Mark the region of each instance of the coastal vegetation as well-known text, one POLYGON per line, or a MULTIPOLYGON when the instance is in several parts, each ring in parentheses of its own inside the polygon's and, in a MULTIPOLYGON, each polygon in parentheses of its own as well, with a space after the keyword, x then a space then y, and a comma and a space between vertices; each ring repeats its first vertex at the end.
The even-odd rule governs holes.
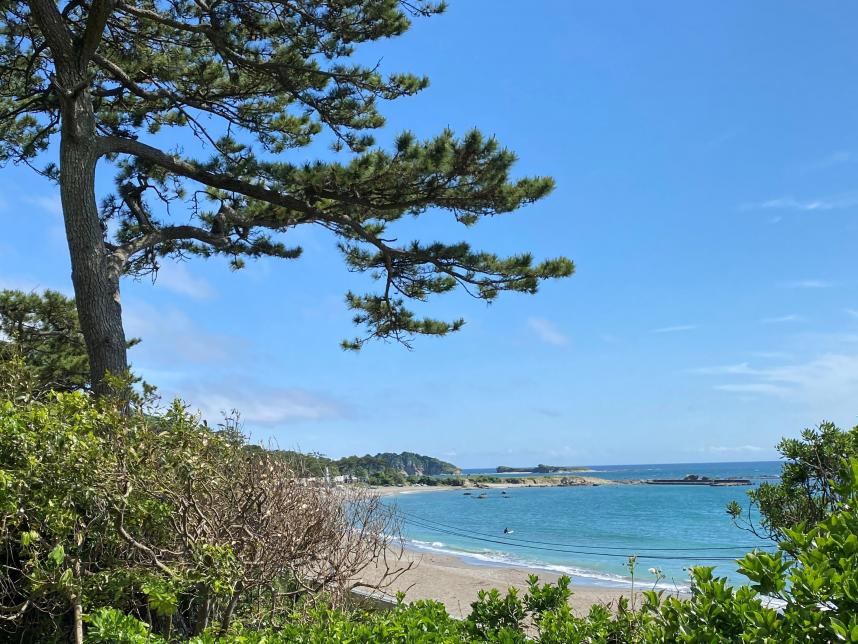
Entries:
MULTIPOLYGON (((515 154, 476 129, 457 135, 447 129, 423 141, 407 130, 377 146, 374 134, 384 126, 381 104, 411 96, 428 87, 428 79, 408 73, 382 74, 370 47, 408 31, 412 20, 440 15, 445 3, 428 0, 5 0, 0 9, 0 160, 31 168, 58 186, 75 298, 54 292, 0 292, 0 641, 31 643, 208 644, 503 643, 858 643, 858 428, 846 432, 828 422, 778 444, 785 461, 781 479, 750 490, 747 504, 732 503, 726 512, 739 527, 770 538, 773 551, 751 551, 735 562, 746 583, 732 587, 709 567, 689 568, 690 594, 662 591, 657 567, 642 578, 633 552, 627 564, 639 592, 579 615, 570 608, 570 579, 542 585, 533 575, 526 591, 484 589, 461 620, 436 601, 405 601, 380 610, 374 600, 408 569, 397 512, 371 486, 594 485, 586 476, 465 476, 451 463, 409 452, 331 458, 251 445, 236 416, 211 425, 178 400, 163 404, 131 371, 120 294, 123 277, 157 276, 164 261, 219 257, 237 271, 251 258, 299 259, 289 233, 313 227, 333 236, 344 267, 365 281, 343 295, 359 331, 341 345, 353 351, 376 339, 410 345, 416 336, 445 336, 464 327, 456 299, 439 320, 425 309, 438 296, 458 291, 490 304, 504 293, 534 294, 544 281, 571 276, 575 266, 565 256, 540 261, 527 251, 482 252, 437 225, 440 214, 465 231, 545 198, 555 185, 549 176, 514 177, 515 154), (114 175, 113 191, 101 193, 105 165, 114 175)), ((528 468, 497 467, 497 473, 560 474, 581 469, 541 464, 528 468)), ((511 70, 507 83, 520 95, 511 70)))
POLYGON ((208 632, 226 634, 235 622, 253 629, 269 628, 301 603, 341 606, 355 587, 382 587, 404 569, 397 560, 398 524, 393 511, 361 487, 334 488, 304 482, 279 454, 249 448, 233 421, 214 429, 187 412, 179 401, 161 410, 144 401, 93 397, 83 392, 33 392, 28 372, 17 359, 0 363, 0 561, 0 630, 9 641, 83 641, 84 633, 106 628, 104 609, 134 632, 136 620, 146 621, 146 631, 176 641, 208 632), (362 580, 362 573, 371 566, 374 581, 362 580))
POLYGON ((847 432, 830 422, 822 422, 817 427, 803 429, 800 438, 783 438, 777 448, 784 462, 779 482, 765 482, 748 493, 750 503, 744 508, 738 503, 732 503, 727 510, 738 525, 758 535, 778 541, 785 539, 789 530, 802 526, 810 527, 819 523, 829 516, 835 507, 843 503, 842 493, 845 473, 842 467, 843 459, 858 458, 858 425, 847 432), (759 511, 760 523, 753 520, 755 509, 759 511))
POLYGON ((42 293, 27 293, 17 290, 1 290, 0 295, 0 361, 8 361, 17 356, 23 360, 22 366, 30 372, 29 376, 34 385, 44 390, 66 391, 84 388, 89 384, 90 371, 84 340, 73 300, 56 291, 47 290, 42 293))
MULTIPOLYGON (((394 512, 363 486, 333 487, 301 479, 284 454, 248 446, 232 420, 214 429, 189 414, 179 402, 159 410, 144 399, 95 398, 82 391, 45 392, 19 356, 0 361, 0 542, 4 574, 0 580, 0 630, 9 641, 166 642, 220 643, 425 642, 686 642, 739 641, 772 643, 858 641, 858 458, 837 458, 833 453, 856 434, 824 425, 781 447, 795 458, 786 464, 783 483, 797 493, 822 470, 813 469, 808 480, 786 476, 792 467, 821 462, 812 454, 829 454, 826 504, 815 504, 791 526, 781 524, 777 552, 751 552, 736 563, 748 584, 733 588, 705 567, 691 569, 692 595, 679 598, 654 589, 610 606, 594 605, 587 615, 575 615, 568 605, 568 580, 542 585, 532 578, 528 592, 483 590, 464 620, 454 619, 439 602, 404 602, 386 611, 366 610, 351 593, 360 588, 382 589, 408 567, 398 557, 398 521, 394 512)), ((639 579, 633 555, 629 564, 640 588, 660 579, 639 579)), ((765 526, 781 519, 759 504, 765 526)))
POLYGON ((358 476, 390 471, 397 471, 409 476, 431 476, 460 474, 459 468, 450 463, 431 457, 409 452, 402 452, 401 454, 381 453, 374 456, 367 455, 362 457, 354 456, 343 458, 336 461, 336 465, 339 472, 345 475, 358 476))
POLYGON ((307 454, 293 451, 275 450, 280 455, 293 464, 295 468, 306 476, 321 477, 344 477, 350 480, 364 481, 380 485, 389 485, 427 479, 434 477, 460 474, 459 468, 452 464, 433 457, 407 452, 345 457, 338 459, 332 459, 322 454, 316 453, 307 454))

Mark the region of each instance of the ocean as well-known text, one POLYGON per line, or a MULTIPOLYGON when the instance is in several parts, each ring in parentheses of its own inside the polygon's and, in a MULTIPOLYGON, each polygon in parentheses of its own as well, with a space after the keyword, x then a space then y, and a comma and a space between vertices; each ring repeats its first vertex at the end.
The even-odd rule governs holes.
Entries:
MULTIPOLYGON (((774 550, 774 545, 734 526, 725 509, 733 499, 747 506, 746 487, 615 485, 596 487, 509 488, 506 495, 497 489, 485 490, 488 498, 476 499, 478 491, 468 496, 461 490, 396 494, 388 498, 402 513, 404 535, 410 548, 453 555, 476 565, 512 565, 570 575, 574 583, 618 587, 631 585, 628 556, 636 555, 635 584, 642 588, 653 587, 655 580, 649 569, 655 567, 665 574, 659 588, 688 590, 688 566, 714 565, 716 574, 741 584, 747 580, 737 573, 735 560, 753 549, 774 550)), ((582 475, 618 480, 629 479, 681 478, 690 473, 713 478, 750 478, 754 485, 778 477, 781 462, 760 462, 594 466, 582 475)), ((463 470, 465 474, 494 474, 492 469, 463 470)))

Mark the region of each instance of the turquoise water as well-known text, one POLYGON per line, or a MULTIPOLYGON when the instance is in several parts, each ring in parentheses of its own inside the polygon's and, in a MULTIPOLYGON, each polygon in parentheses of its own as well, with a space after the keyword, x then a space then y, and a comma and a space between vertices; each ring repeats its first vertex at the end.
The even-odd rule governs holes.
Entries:
MULTIPOLYGON (((734 582, 745 581, 736 571, 734 560, 755 547, 772 551, 772 542, 760 540, 733 525, 724 508, 733 499, 745 504, 748 487, 617 485, 596 487, 543 488, 510 488, 505 496, 500 490, 488 490, 485 500, 459 491, 420 492, 389 497, 402 513, 406 538, 411 548, 456 555, 472 563, 495 565, 519 565, 569 574, 578 583, 617 586, 630 584, 629 555, 637 555, 636 576, 639 584, 652 585, 654 579, 647 569, 660 568, 666 576, 663 587, 687 589, 688 565, 711 565, 734 582)), ((755 484, 776 477, 780 470, 779 462, 687 464, 593 467, 587 475, 615 479, 679 478, 691 473, 712 478, 750 478, 755 484)), ((488 473, 492 470, 465 470, 471 473, 488 473)))

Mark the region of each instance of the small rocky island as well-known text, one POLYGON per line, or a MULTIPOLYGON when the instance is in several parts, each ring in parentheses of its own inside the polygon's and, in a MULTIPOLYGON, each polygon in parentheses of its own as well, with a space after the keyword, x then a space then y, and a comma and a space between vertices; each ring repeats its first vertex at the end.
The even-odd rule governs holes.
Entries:
POLYGON ((501 465, 496 467, 496 473, 501 474, 517 473, 526 474, 531 473, 546 474, 555 473, 574 472, 589 471, 588 467, 560 466, 556 466, 541 464, 534 467, 513 467, 501 465))
POLYGON ((646 480, 645 483, 655 485, 696 485, 719 486, 748 486, 752 484, 751 479, 727 478, 715 479, 704 476, 699 476, 695 474, 690 474, 680 479, 658 479, 646 480))

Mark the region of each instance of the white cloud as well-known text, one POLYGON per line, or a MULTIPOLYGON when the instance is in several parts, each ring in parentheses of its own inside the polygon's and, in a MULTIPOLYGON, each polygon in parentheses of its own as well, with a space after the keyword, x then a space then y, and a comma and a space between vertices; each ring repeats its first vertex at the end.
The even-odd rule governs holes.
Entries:
POLYGON ((773 209, 794 210, 806 212, 836 210, 858 206, 858 193, 851 192, 826 198, 814 199, 799 199, 789 195, 761 202, 744 204, 739 208, 743 210, 768 210, 773 209))
POLYGON ((6 275, 0 277, 0 290, 4 289, 17 290, 29 293, 32 292, 41 292, 47 289, 55 290, 69 297, 74 297, 73 289, 70 284, 58 285, 55 283, 44 283, 30 277, 24 276, 6 275))
POLYGON ((693 330, 698 327, 695 325, 683 324, 685 325, 677 325, 669 326, 653 329, 651 332, 656 334, 671 333, 688 331, 693 330))
POLYGON ((790 360, 793 356, 789 353, 777 351, 762 351, 751 353, 754 357, 763 359, 782 360, 790 360))
POLYGON ((36 196, 29 196, 24 198, 25 203, 35 206, 43 211, 56 216, 61 217, 63 213, 61 201, 59 193, 52 193, 52 194, 36 196))
POLYGON ((765 318, 760 321, 765 324, 770 324, 785 323, 789 322, 800 321, 804 319, 796 314, 788 314, 781 316, 765 318))
POLYGON ((836 151, 826 156, 809 162, 802 165, 800 169, 804 172, 809 172, 822 170, 849 162, 853 157, 852 152, 842 150, 836 151))
POLYGON ((746 444, 747 445, 729 446, 709 446, 703 449, 705 451, 718 453, 731 452, 759 452, 768 449, 756 445, 746 444))
POLYGON ((854 309, 846 309, 845 312, 850 316, 854 318, 858 319, 858 310, 854 309))
POLYGON ((715 389, 722 391, 741 394, 780 396, 787 396, 790 392, 789 388, 767 383, 747 383, 745 384, 728 384, 716 385, 715 389))
POLYGON ((271 387, 249 380, 245 375, 213 382, 197 382, 182 386, 183 397, 187 399, 192 408, 198 408, 205 418, 213 422, 234 410, 238 411, 242 420, 250 424, 271 425, 307 421, 314 421, 351 418, 356 415, 350 404, 326 394, 295 387, 271 387))
POLYGON ((783 286, 787 288, 804 289, 814 289, 829 288, 833 286, 832 282, 816 279, 803 279, 801 280, 796 280, 784 283, 783 286))
POLYGON ((737 394, 776 397, 809 405, 832 414, 846 407, 854 407, 855 393, 858 389, 858 354, 847 354, 827 353, 804 362, 754 368, 746 363, 698 369, 697 373, 707 375, 730 375, 742 378, 741 382, 717 383, 714 389, 737 394))
POLYGON ((208 281, 194 276, 189 272, 183 263, 165 263, 159 270, 156 279, 157 284, 170 291, 182 295, 186 295, 195 299, 210 299, 216 295, 216 291, 208 281))
POLYGON ((247 352, 246 341, 235 337, 209 332, 198 325, 185 313, 176 309, 156 308, 142 302, 135 301, 122 308, 127 338, 138 337, 143 341, 131 349, 131 358, 135 365, 139 363, 144 368, 153 369, 167 366, 172 370, 180 370, 186 365, 226 363, 247 352))
POLYGON ((757 372, 746 362, 736 364, 697 368, 692 370, 692 373, 703 375, 741 375, 756 374, 757 372))
POLYGON ((569 341, 568 337, 564 334, 551 322, 542 318, 532 317, 527 320, 529 326, 539 339, 546 343, 557 346, 563 346, 567 345, 569 341))

